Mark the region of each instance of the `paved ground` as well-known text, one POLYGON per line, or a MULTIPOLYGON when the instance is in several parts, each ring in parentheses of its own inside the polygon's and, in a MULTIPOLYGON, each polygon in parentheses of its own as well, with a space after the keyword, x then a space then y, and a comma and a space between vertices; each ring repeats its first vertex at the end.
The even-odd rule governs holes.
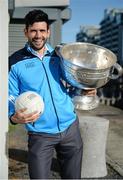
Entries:
MULTIPOLYGON (((110 121, 109 131, 108 136, 106 152, 107 156, 107 163, 108 175, 104 178, 97 178, 100 179, 123 179, 123 111, 114 107, 106 106, 100 105, 102 106, 100 106, 94 110, 88 111, 82 111, 83 115, 87 115, 103 117, 109 119, 110 121)), ((9 135, 9 179, 28 179, 27 158, 27 149, 26 145, 27 139, 26 133, 24 129, 21 125, 17 125, 15 129, 16 130, 11 131, 9 135)), ((53 177, 53 179, 56 179, 60 177, 58 171, 57 163, 56 159, 53 159, 53 164, 52 168, 56 171, 52 171, 53 177)))

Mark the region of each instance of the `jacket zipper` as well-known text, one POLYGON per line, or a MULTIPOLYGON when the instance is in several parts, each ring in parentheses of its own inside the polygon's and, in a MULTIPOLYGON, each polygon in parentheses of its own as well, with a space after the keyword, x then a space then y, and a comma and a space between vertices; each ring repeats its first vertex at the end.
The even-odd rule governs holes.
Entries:
POLYGON ((56 114, 57 120, 57 125, 59 132, 60 130, 59 123, 59 119, 56 108, 54 102, 51 88, 49 80, 46 69, 43 63, 43 61, 41 61, 45 72, 48 84, 49 88, 52 101, 54 109, 56 114))

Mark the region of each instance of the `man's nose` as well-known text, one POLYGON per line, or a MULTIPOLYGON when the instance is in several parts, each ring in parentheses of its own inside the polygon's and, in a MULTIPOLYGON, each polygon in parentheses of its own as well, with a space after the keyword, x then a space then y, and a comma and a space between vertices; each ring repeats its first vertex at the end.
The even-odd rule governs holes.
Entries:
POLYGON ((41 36, 41 32, 39 31, 37 31, 35 36, 36 38, 40 38, 41 36))

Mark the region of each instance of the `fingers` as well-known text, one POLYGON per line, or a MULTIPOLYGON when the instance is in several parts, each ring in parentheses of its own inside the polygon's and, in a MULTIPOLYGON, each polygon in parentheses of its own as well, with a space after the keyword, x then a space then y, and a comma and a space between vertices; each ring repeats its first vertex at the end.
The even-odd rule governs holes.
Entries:
POLYGON ((24 124, 27 123, 31 123, 35 121, 39 118, 40 114, 36 111, 32 113, 26 114, 23 113, 28 109, 22 109, 18 111, 17 111, 11 118, 12 121, 16 123, 24 124))
POLYGON ((36 121, 39 117, 41 115, 39 113, 35 112, 36 113, 31 113, 27 115, 24 115, 21 120, 23 123, 28 123, 36 121))
POLYGON ((83 93, 84 95, 91 96, 95 96, 97 94, 97 90, 95 89, 90 89, 88 90, 84 90, 83 93))

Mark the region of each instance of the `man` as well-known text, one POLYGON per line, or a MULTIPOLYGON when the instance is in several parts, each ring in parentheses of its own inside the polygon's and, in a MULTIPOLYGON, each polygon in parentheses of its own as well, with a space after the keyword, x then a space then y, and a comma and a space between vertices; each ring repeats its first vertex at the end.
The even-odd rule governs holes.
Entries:
MULTIPOLYGON (((9 65, 10 65, 9 82, 9 96, 15 98, 19 95, 24 92, 31 90, 36 92, 42 96, 45 105, 45 109, 42 115, 36 113, 31 113, 27 115, 24 115, 25 108, 17 112, 16 112, 13 104, 10 99, 9 116, 12 124, 19 124, 17 123, 25 124, 29 136, 28 145, 28 160, 29 174, 31 179, 46 179, 50 178, 50 171, 53 154, 55 149, 56 151, 61 170, 61 177, 68 179, 77 179, 81 178, 82 145, 82 141, 79 129, 77 116, 74 110, 74 106, 72 100, 64 86, 61 79, 62 75, 59 63, 59 58, 56 54, 53 48, 47 43, 47 39, 49 38, 50 34, 49 22, 47 14, 40 10, 34 10, 25 15, 25 26, 24 33, 28 40, 24 48, 14 53, 10 58, 9 65)), ((95 91, 87 91, 87 94, 89 95, 95 94, 95 91)))

